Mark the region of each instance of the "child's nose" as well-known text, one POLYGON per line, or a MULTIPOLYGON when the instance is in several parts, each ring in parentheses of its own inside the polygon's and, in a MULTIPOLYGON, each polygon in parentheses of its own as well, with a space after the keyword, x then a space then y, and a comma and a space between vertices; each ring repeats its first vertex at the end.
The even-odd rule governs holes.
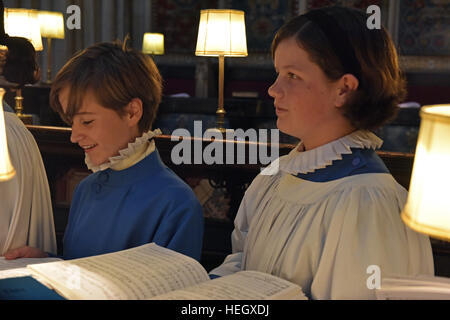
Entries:
POLYGON ((268 89, 268 93, 270 96, 274 98, 280 95, 279 85, 277 79, 268 89))
POLYGON ((70 139, 72 143, 78 143, 80 140, 82 136, 82 135, 81 131, 77 125, 73 124, 72 126, 72 130, 70 139))

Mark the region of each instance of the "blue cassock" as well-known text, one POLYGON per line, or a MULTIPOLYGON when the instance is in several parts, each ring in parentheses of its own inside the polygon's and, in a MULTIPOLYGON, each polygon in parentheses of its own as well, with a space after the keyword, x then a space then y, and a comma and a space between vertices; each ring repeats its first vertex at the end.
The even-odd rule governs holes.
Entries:
POLYGON ((157 148, 151 154, 131 167, 120 171, 109 169, 91 174, 78 185, 75 191, 71 206, 68 224, 64 236, 64 259, 72 259, 107 253, 131 248, 152 242, 189 256, 199 260, 201 254, 204 226, 202 208, 191 188, 161 162, 157 148))

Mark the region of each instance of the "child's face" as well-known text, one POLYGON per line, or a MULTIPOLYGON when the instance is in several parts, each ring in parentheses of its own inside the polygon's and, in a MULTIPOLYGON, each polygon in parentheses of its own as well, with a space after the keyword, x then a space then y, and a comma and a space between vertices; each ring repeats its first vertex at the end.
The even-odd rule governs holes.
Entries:
POLYGON ((335 84, 329 81, 319 66, 311 61, 306 51, 299 46, 294 38, 287 38, 280 42, 275 52, 274 59, 274 65, 278 75, 276 80, 268 90, 269 95, 274 98, 274 105, 276 109, 277 118, 277 126, 282 132, 300 139, 306 140, 320 133, 320 131, 327 128, 327 124, 332 123, 337 115, 337 108, 334 107, 334 94, 336 91, 335 84))
MULTIPOLYGON (((114 110, 106 108, 99 104, 91 90, 88 90, 85 94, 83 103, 73 118, 71 140, 74 143, 78 143, 80 147, 84 149, 90 160, 95 165, 99 165, 108 161, 110 157, 119 155, 119 150, 126 148, 129 142, 133 142, 138 135, 139 131, 136 125, 131 125, 126 114, 123 118, 114 110)), ((59 100, 65 113, 68 105, 69 88, 65 87, 59 95, 59 100)))

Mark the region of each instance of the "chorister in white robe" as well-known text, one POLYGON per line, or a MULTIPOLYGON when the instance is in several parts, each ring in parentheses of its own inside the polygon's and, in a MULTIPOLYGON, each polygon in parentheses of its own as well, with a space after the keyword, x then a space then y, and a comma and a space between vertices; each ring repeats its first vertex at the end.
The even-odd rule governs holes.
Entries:
POLYGON ((374 150, 383 144, 380 139, 368 131, 356 131, 351 134, 314 149, 302 152, 299 146, 273 163, 267 170, 256 177, 245 194, 235 220, 235 228, 232 234, 232 252, 223 263, 209 274, 221 276, 241 270, 257 270, 276 275, 300 285, 307 296, 313 299, 374 299, 378 270, 381 278, 396 275, 434 274, 433 257, 429 238, 410 229, 401 220, 400 213, 407 199, 407 191, 395 181, 374 150))
POLYGON ((52 206, 48 182, 45 170, 39 149, 32 135, 22 122, 14 113, 4 112, 8 147, 11 161, 17 173, 10 181, 0 182, 0 256, 9 250, 27 245, 38 248, 46 252, 56 253, 56 242, 52 206))

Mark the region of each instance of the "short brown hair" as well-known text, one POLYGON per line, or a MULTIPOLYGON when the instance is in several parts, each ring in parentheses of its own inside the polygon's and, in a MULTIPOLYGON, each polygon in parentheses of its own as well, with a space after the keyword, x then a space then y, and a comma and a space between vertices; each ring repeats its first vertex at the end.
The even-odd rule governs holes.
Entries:
MULTIPOLYGON (((332 17, 343 31, 351 47, 347 52, 353 51, 360 68, 360 74, 358 75, 359 87, 342 107, 343 114, 355 128, 371 130, 378 128, 395 117, 399 109, 398 105, 406 97, 406 82, 399 67, 396 49, 387 31, 383 28, 369 30, 366 25, 367 16, 362 11, 350 8, 338 6, 334 6, 317 9, 332 17)), ((341 60, 336 53, 327 36, 322 29, 304 15, 300 15, 290 20, 279 29, 272 42, 272 57, 274 57, 275 51, 282 40, 294 37, 300 47, 307 51, 311 60, 318 65, 331 82, 339 79, 346 73, 341 60)))
POLYGON ((18 87, 22 87, 26 84, 35 84, 40 78, 40 70, 36 60, 36 52, 32 44, 28 39, 20 37, 10 37, 6 36, 0 42, 6 46, 7 46, 7 50, 1 50, 0 74, 4 76, 7 81, 18 85, 18 87))
POLYGON ((112 43, 99 43, 91 46, 76 54, 64 65, 55 78, 52 85, 50 95, 50 104, 53 110, 59 113, 62 119, 67 123, 71 125, 73 117, 81 106, 86 90, 92 90, 100 105, 116 111, 119 115, 123 115, 124 107, 134 98, 139 98, 143 104, 143 114, 138 125, 141 133, 150 129, 152 124, 155 119, 162 94, 162 79, 156 66, 150 57, 136 50, 127 48, 120 42, 112 43), (67 112, 63 111, 59 98, 60 91, 66 87, 70 89, 67 112))

